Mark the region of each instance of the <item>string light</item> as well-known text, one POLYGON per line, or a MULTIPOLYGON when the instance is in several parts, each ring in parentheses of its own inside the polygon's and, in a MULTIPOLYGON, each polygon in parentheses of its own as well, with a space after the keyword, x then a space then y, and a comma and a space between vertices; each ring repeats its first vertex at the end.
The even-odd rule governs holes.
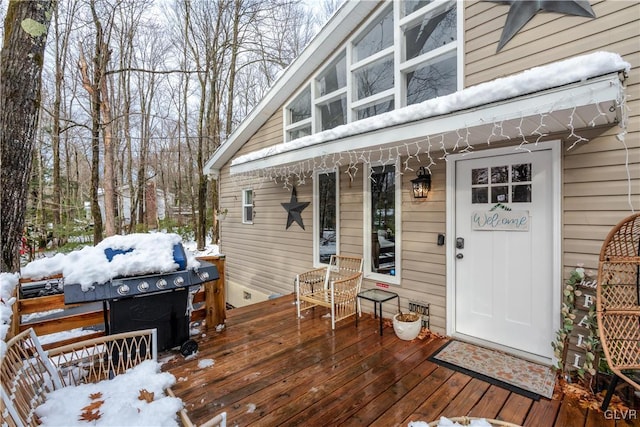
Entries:
MULTIPOLYGON (((448 156, 455 153, 464 154, 472 152, 474 148, 470 141, 472 131, 467 123, 464 126, 446 133, 427 135, 422 139, 384 147, 380 146, 371 149, 353 150, 347 149, 341 152, 328 154, 277 167, 268 167, 232 175, 231 179, 238 185, 256 185, 256 181, 280 183, 288 191, 294 186, 307 184, 307 178, 312 177, 315 170, 343 170, 352 182, 356 178, 361 168, 369 171, 368 179, 375 183, 372 165, 381 165, 385 171, 387 165, 395 165, 398 158, 401 166, 394 172, 398 175, 414 171, 411 165, 421 163, 420 155, 424 154, 427 159, 425 169, 432 173, 432 168, 438 164, 435 159, 447 161, 448 156), (446 141, 455 139, 453 147, 447 149, 446 141)), ((536 145, 550 135, 548 121, 552 114, 563 103, 557 102, 545 112, 538 112, 537 126, 530 132, 525 131, 525 115, 521 116, 516 124, 511 124, 512 135, 516 135, 520 142, 513 150, 530 151, 529 144, 536 145)), ((624 141, 627 131, 629 113, 625 95, 622 89, 616 107, 622 112, 619 124, 621 130, 616 136, 622 143, 628 155, 628 149, 624 141)), ((574 123, 577 117, 577 107, 572 107, 566 124, 569 134, 565 139, 572 142, 567 151, 574 149, 579 143, 589 141, 585 137, 578 135, 574 123)), ((486 141, 487 146, 496 141, 507 141, 512 139, 506 132, 507 123, 503 120, 495 120, 486 141)), ((594 127, 602 117, 608 117, 598 103, 592 100, 598 110, 588 123, 588 127, 594 127)), ((629 196, 631 193, 631 176, 627 159, 627 170, 629 185, 629 196)), ((632 210, 631 195, 628 202, 632 210)))

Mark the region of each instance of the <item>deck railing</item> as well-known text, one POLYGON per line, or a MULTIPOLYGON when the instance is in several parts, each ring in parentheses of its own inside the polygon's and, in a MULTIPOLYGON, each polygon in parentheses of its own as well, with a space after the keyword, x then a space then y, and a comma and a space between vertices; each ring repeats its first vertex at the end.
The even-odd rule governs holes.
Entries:
MULTIPOLYGON (((104 325, 106 313, 103 307, 86 310, 75 314, 72 309, 76 307, 87 306, 87 304, 71 304, 65 305, 63 294, 20 299, 19 288, 15 289, 16 302, 12 306, 13 312, 10 336, 14 336, 29 328, 33 328, 38 336, 43 336, 55 333, 66 332, 79 328, 87 328, 104 325), (64 310, 61 315, 43 319, 38 319, 22 323, 23 316, 38 313, 48 312, 55 310, 64 310)), ((196 258, 216 265, 220 277, 216 280, 205 282, 194 296, 193 301, 194 308, 191 313, 191 322, 204 320, 207 327, 215 327, 224 323, 226 318, 225 277, 224 270, 225 256, 206 256, 196 258)), ((104 331, 100 330, 93 333, 47 343, 42 346, 46 349, 105 335, 104 331)), ((21 279, 21 284, 29 281, 21 279)))

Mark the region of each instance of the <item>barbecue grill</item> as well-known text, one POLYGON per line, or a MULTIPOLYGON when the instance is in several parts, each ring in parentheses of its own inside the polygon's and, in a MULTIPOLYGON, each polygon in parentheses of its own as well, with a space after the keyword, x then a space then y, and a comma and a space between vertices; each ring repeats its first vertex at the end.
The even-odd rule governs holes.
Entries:
MULTIPOLYGON (((180 350, 185 356, 197 351, 197 343, 189 338, 189 325, 190 321, 189 302, 190 288, 220 278, 216 265, 200 260, 200 266, 196 269, 183 269, 171 272, 114 278, 105 283, 95 284, 91 289, 83 290, 81 285, 65 283, 64 288, 65 304, 84 303, 102 301, 105 318, 105 334, 112 334, 150 328, 157 328, 158 350, 160 351, 180 346, 180 350)), ((186 266, 186 263, 176 261, 181 266, 186 266)))

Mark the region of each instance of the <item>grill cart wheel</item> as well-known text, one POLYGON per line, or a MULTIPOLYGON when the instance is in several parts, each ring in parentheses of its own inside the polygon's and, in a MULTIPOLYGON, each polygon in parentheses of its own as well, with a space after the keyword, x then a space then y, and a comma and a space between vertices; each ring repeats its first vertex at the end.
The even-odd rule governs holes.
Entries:
POLYGON ((196 352, 198 348, 198 345, 196 341, 190 339, 183 343, 180 348, 180 353, 184 356, 186 357, 196 352))

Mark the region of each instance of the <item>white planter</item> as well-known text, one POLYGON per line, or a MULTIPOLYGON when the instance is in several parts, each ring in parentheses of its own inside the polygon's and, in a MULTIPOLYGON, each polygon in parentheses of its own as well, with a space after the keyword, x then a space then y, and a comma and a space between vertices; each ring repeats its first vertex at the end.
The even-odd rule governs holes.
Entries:
MULTIPOLYGON (((421 316, 414 313, 408 313, 415 316, 418 320, 406 322, 398 320, 398 318, 401 314, 399 313, 393 316, 393 327, 396 334, 400 339, 405 340, 412 340, 416 338, 419 334, 421 330, 421 316)), ((407 312, 402 315, 407 315, 407 312)))

